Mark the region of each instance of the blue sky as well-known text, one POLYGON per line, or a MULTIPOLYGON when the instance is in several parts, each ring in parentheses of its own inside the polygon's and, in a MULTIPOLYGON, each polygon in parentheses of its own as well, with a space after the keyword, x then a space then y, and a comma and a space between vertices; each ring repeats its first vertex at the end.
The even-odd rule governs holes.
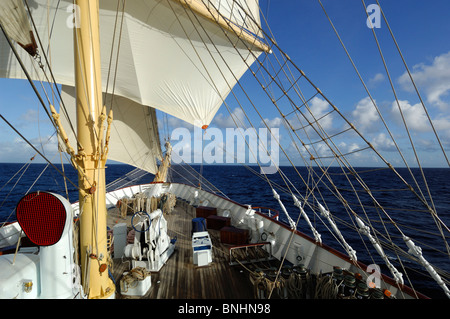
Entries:
MULTIPOLYGON (((336 106, 368 137, 393 164, 402 164, 393 156, 392 147, 381 127, 381 123, 367 99, 367 95, 317 0, 262 0, 261 6, 267 17, 278 44, 336 106)), ((443 144, 446 148, 450 147, 450 97, 450 23, 448 16, 450 1, 442 0, 421 1, 417 0, 379 1, 411 70, 443 144)), ((387 118, 399 143, 404 145, 408 159, 414 165, 409 146, 394 109, 394 97, 371 31, 366 25, 366 14, 360 0, 321 0, 323 4, 347 47, 372 95, 387 118)), ((430 127, 426 126, 424 114, 416 95, 406 81, 405 70, 391 39, 385 22, 381 20, 380 28, 376 32, 389 68, 390 74, 407 121, 411 125, 412 135, 417 144, 417 151, 423 155, 423 166, 446 166, 441 155, 436 152, 436 145, 431 143, 430 127)), ((43 111, 26 81, 15 81, 0 79, 0 112, 29 139, 36 143, 41 139, 45 141, 53 132, 43 111)), ((35 153, 2 121, 0 127, 0 162, 25 162, 35 153)), ((264 117, 274 125, 279 126, 283 144, 286 150, 293 151, 291 143, 281 124, 280 114, 272 107, 265 105, 261 108, 264 117)), ((223 129, 230 121, 228 110, 222 106, 210 127, 223 129)), ((49 155, 56 150, 56 145, 51 143, 45 147, 49 155)), ((368 157, 355 164, 379 165, 379 162, 368 162, 368 157)), ((238 116, 244 116, 236 110, 238 106, 230 102, 230 108, 238 116)), ((171 119, 172 126, 182 125, 177 119, 171 119)), ((252 115, 255 124, 261 122, 256 115, 252 115)), ((337 119, 333 118, 329 125, 337 124, 337 119)), ((365 0, 367 6, 376 0, 365 0)), ((292 153, 298 164, 303 163, 292 153)), ((352 146, 349 141, 343 148, 352 146)), ((50 159, 58 161, 59 157, 50 159)))
MULTIPOLYGON (((373 109, 367 99, 367 95, 318 2, 314 1, 297 1, 293 10, 298 14, 297 21, 288 19, 289 24, 284 25, 289 32, 283 33, 278 28, 282 24, 275 24, 273 33, 280 34, 281 38, 277 37, 280 44, 292 56, 296 52, 296 62, 324 93, 374 144, 378 142, 381 151, 387 158, 391 158, 390 145, 383 137, 379 119, 374 114, 373 109)), ((446 13, 450 7, 449 1, 398 1, 379 1, 414 78, 431 117, 436 120, 435 125, 447 150, 450 145, 448 140, 450 125, 449 117, 450 65, 450 25, 446 13)), ((366 14, 360 0, 344 0, 342 1, 321 1, 326 9, 377 104, 390 124, 398 143, 404 145, 406 155, 410 164, 409 142, 405 140, 405 133, 398 121, 397 106, 393 104, 395 100, 371 30, 366 25, 366 14)), ((405 75, 405 69, 391 38, 385 23, 382 19, 379 29, 375 29, 398 97, 417 146, 417 150, 423 154, 423 166, 438 166, 442 164, 443 155, 437 156, 429 144, 429 128, 426 124, 424 115, 418 99, 405 75)), ((281 14, 273 4, 269 12, 269 16, 281 14)), ((398 157, 392 157, 392 164, 398 164, 398 157)), ((366 5, 377 2, 365 0, 366 5)))

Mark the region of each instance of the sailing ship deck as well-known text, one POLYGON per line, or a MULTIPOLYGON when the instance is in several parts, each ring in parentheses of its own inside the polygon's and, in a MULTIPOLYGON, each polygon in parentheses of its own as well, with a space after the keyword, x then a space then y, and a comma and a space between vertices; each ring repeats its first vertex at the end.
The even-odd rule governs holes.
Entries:
MULTIPOLYGON (((158 273, 151 272, 152 287, 144 298, 157 299, 230 299, 255 298, 254 289, 249 276, 249 272, 241 265, 230 266, 229 252, 230 246, 220 243, 220 232, 216 230, 208 230, 213 244, 213 260, 209 265, 199 267, 193 263, 192 241, 191 237, 192 219, 196 217, 194 208, 186 203, 182 205, 176 205, 173 211, 165 215, 168 225, 168 233, 171 238, 177 238, 175 251, 158 273)), ((134 298, 129 296, 120 295, 120 289, 119 282, 124 272, 129 270, 130 261, 114 258, 113 276, 116 282, 119 298, 134 298)), ((110 227, 116 223, 126 222, 118 216, 115 210, 109 212, 109 223, 110 227)), ((130 225, 130 216, 127 216, 127 224, 130 225)))

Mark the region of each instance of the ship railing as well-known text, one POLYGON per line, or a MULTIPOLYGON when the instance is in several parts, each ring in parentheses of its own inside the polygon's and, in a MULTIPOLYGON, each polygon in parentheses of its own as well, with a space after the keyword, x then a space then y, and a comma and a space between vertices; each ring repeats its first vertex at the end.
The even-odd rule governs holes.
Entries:
POLYGON ((258 212, 276 220, 280 219, 279 218, 279 211, 276 210, 268 207, 256 206, 258 207, 252 207, 253 209, 258 211, 258 212))

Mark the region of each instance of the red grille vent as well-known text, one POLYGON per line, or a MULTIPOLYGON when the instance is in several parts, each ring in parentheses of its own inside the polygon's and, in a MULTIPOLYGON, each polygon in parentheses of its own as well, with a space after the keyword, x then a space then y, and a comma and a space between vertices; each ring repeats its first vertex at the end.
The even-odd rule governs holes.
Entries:
POLYGON ((16 207, 16 212, 17 220, 28 238, 35 244, 39 246, 49 246, 58 242, 62 235, 66 220, 66 210, 62 202, 52 194, 44 192, 34 192, 23 197, 16 207))

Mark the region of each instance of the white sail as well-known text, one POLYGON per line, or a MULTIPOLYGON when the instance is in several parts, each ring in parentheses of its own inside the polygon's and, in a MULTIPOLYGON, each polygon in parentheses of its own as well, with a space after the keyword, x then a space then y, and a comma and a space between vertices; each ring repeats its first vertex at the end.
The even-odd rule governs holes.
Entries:
MULTIPOLYGON (((131 165, 154 174, 158 171, 157 159, 162 160, 161 150, 155 109, 143 106, 123 97, 116 96, 113 100, 112 105, 108 105, 106 113, 107 115, 112 108, 114 114, 111 126, 111 133, 109 147, 108 158, 112 160, 131 165)), ((74 87, 62 86, 62 95, 68 115, 72 124, 75 123, 76 114, 75 91, 74 87)), ((67 130, 67 136, 72 147, 76 147, 76 140, 72 130, 67 130)), ((69 121, 66 115, 60 117, 63 127, 70 127, 69 121)), ((110 101, 112 98, 108 95, 106 100, 110 101)))
POLYGON ((15 41, 23 47, 26 51, 32 55, 36 54, 36 45, 34 37, 27 15, 24 5, 22 0, 4 0, 0 2, 0 23, 5 31, 11 39, 15 41))
MULTIPOLYGON (((256 53, 250 52, 247 47, 252 45, 239 39, 232 31, 224 32, 219 25, 181 5, 178 1, 139 0, 126 2, 122 24, 122 7, 117 5, 117 1, 100 1, 100 22, 102 73, 102 83, 104 92, 108 83, 110 93, 114 82, 114 93, 127 98, 139 104, 153 107, 187 122, 199 126, 208 125, 230 91, 237 81, 254 61, 260 52, 255 48, 256 53)), ((57 1, 37 0, 30 3, 30 10, 45 52, 39 52, 51 57, 51 69, 57 83, 74 87, 73 29, 78 23, 76 7, 68 0, 57 1)), ((25 78, 24 73, 2 35, 0 41, 0 77, 25 78)), ((245 22, 251 32, 256 32, 257 24, 248 21, 259 21, 256 1, 249 1, 249 11, 256 19, 242 19, 243 10, 238 14, 235 7, 229 5, 227 1, 216 1, 208 6, 216 4, 219 11, 224 11, 225 18, 238 16, 231 23, 245 22)), ((31 77, 36 80, 42 78, 32 65, 32 59, 22 50, 18 50, 31 77)))

